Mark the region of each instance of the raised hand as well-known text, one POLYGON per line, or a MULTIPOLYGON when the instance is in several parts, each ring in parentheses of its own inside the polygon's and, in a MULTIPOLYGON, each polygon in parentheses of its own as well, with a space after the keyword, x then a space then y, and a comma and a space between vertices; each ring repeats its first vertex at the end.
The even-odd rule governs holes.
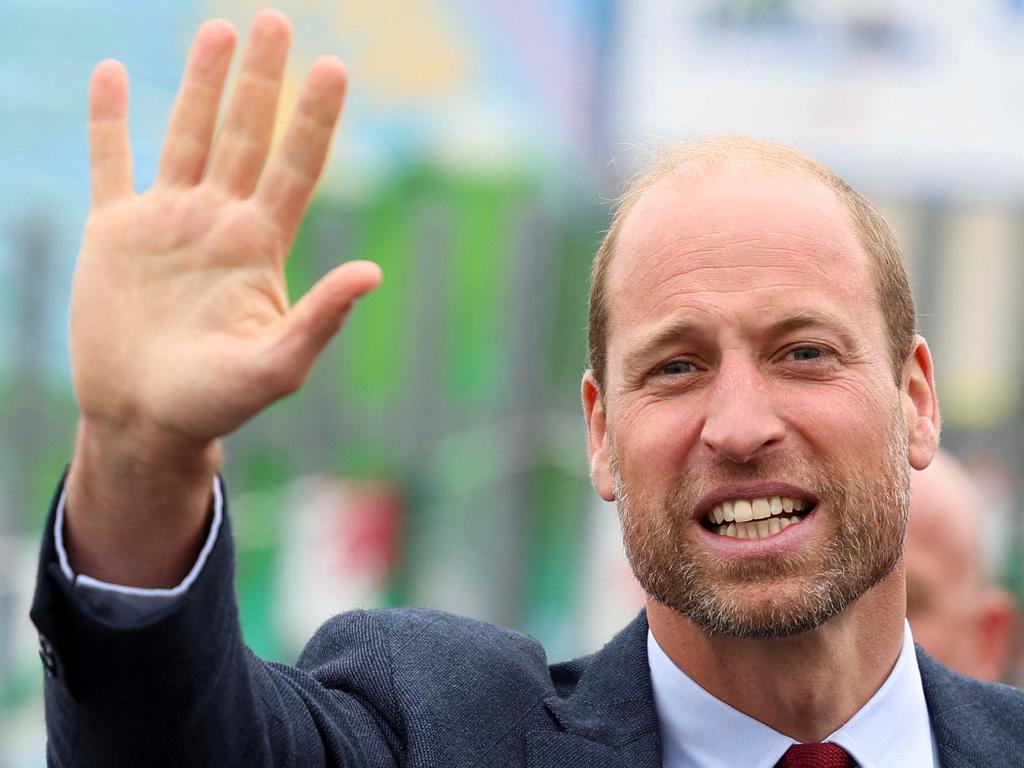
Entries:
POLYGON ((74 283, 71 308, 70 343, 75 392, 83 418, 111 428, 158 430, 200 442, 227 434, 276 399, 299 387, 318 354, 337 330, 353 301, 380 282, 377 266, 363 262, 346 263, 326 276, 291 309, 282 272, 299 221, 323 165, 345 93, 346 77, 342 63, 327 56, 316 61, 306 79, 282 143, 264 172, 291 31, 280 13, 263 12, 254 20, 237 81, 219 136, 210 150, 222 88, 234 47, 235 31, 224 21, 209 21, 199 30, 188 61, 153 187, 141 195, 132 194, 131 157, 126 119, 127 83, 123 67, 114 61, 102 62, 94 72, 89 101, 93 200, 74 283))
MULTIPOLYGON (((283 269, 295 232, 323 167, 346 90, 346 74, 341 62, 328 56, 317 60, 306 78, 280 147, 267 161, 290 36, 288 20, 279 12, 265 11, 254 19, 235 88, 218 136, 214 142, 218 105, 237 36, 228 22, 216 20, 205 23, 196 35, 173 111, 154 186, 141 195, 134 194, 127 117, 127 77, 121 64, 106 60, 95 69, 89 95, 89 142, 92 172, 92 208, 86 227, 71 298, 70 345, 74 389, 82 417, 69 482, 69 528, 78 561, 99 577, 126 579, 163 539, 177 540, 181 563, 199 535, 209 496, 208 480, 217 463, 216 441, 278 398, 301 386, 321 350, 338 330, 353 302, 380 282, 379 268, 368 262, 348 262, 328 274, 290 308, 283 269), (139 553, 127 566, 107 574, 113 552, 127 548, 139 553), (148 512, 131 511, 146 503, 148 512)), ((132 580, 139 584, 171 580, 178 567, 132 580)))

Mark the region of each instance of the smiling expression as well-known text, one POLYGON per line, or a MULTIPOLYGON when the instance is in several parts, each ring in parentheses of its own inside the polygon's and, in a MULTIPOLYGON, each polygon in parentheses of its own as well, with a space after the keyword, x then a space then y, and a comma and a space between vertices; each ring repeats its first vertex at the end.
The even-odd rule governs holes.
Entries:
POLYGON ((625 218, 608 276, 609 309, 606 374, 602 398, 592 378, 584 382, 593 480, 604 498, 617 500, 632 568, 648 594, 709 630, 750 637, 784 636, 819 626, 889 574, 900 559, 906 523, 910 420, 904 388, 897 386, 888 354, 886 325, 874 288, 870 263, 839 200, 827 186, 801 175, 726 165, 695 178, 667 177, 650 188, 625 218))

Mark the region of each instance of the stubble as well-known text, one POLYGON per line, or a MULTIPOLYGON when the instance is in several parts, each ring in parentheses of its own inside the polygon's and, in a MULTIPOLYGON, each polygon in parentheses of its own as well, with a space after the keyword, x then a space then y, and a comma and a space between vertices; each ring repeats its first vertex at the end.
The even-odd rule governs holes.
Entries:
POLYGON ((724 461, 682 478, 663 499, 651 498, 640 488, 635 488, 623 477, 612 445, 611 464, 626 553, 636 578, 649 595, 687 618, 706 631, 742 638, 782 638, 815 629, 838 614, 892 572, 902 556, 909 511, 909 468, 906 437, 899 408, 892 409, 884 446, 875 462, 858 461, 858 466, 836 466, 786 453, 738 466, 724 461), (813 491, 820 499, 814 513, 829 516, 816 522, 827 527, 828 535, 821 547, 796 554, 724 561, 700 546, 693 520, 693 504, 708 490, 727 483, 754 480, 785 481, 813 491))

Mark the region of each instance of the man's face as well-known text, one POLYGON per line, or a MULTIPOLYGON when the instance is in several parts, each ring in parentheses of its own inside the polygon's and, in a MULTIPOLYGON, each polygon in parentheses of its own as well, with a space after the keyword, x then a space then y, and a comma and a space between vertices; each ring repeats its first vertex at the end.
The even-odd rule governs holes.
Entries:
POLYGON ((885 577, 899 561, 907 520, 909 398, 895 384, 888 357, 885 323, 873 287, 868 260, 838 199, 823 185, 797 177, 726 169, 697 180, 663 179, 641 199, 625 221, 609 275, 608 365, 602 405, 586 381, 592 474, 601 494, 618 502, 629 561, 646 592, 709 631, 745 637, 786 636, 819 626, 885 577))

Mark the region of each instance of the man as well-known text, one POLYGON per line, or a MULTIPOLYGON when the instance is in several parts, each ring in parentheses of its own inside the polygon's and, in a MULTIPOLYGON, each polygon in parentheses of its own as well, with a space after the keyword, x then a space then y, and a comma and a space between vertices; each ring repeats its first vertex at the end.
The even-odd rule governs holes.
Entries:
POLYGON ((242 644, 232 590, 230 534, 217 474, 219 438, 298 385, 356 300, 381 280, 373 264, 343 264, 289 310, 280 268, 320 168, 344 93, 344 70, 333 58, 315 62, 280 148, 262 172, 289 34, 284 17, 269 11, 256 17, 223 128, 211 147, 217 105, 235 35, 224 22, 208 22, 196 36, 153 189, 138 197, 131 193, 124 70, 109 61, 97 67, 89 97, 94 199, 73 288, 70 333, 74 385, 82 416, 72 461, 44 543, 34 617, 42 637, 51 761, 58 765, 630 766, 745 765, 1019 765, 1024 699, 1014 691, 963 680, 914 652, 906 626, 903 551, 909 467, 924 468, 937 448, 939 422, 928 346, 914 334, 912 302, 899 256, 885 223, 847 186, 808 158, 774 145, 737 139, 698 143, 668 157, 627 196, 595 261, 591 317, 591 367, 582 380, 591 473, 600 495, 618 502, 631 563, 648 595, 647 610, 594 657, 551 666, 534 640, 502 629, 430 611, 355 612, 326 623, 292 669, 259 661, 242 644))
POLYGON ((906 549, 907 577, 907 615, 916 640, 932 657, 949 668, 984 680, 1002 681, 1006 674, 1016 613, 1011 596, 1004 589, 988 582, 982 560, 980 533, 983 506, 979 492, 963 467, 954 456, 939 450, 929 468, 913 475, 911 509, 906 549))

